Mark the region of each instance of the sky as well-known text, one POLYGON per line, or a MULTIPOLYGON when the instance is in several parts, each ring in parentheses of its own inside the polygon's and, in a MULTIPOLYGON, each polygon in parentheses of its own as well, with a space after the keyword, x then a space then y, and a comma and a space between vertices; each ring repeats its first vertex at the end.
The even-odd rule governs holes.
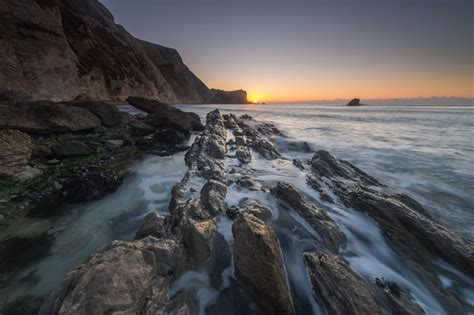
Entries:
POLYGON ((268 101, 286 101, 359 98, 364 99, 444 96, 474 97, 474 1, 450 0, 331 0, 201 0, 100 0, 114 15, 117 23, 122 25, 135 37, 166 46, 176 48, 189 68, 210 87, 228 90, 244 89, 248 92, 249 100, 268 101))

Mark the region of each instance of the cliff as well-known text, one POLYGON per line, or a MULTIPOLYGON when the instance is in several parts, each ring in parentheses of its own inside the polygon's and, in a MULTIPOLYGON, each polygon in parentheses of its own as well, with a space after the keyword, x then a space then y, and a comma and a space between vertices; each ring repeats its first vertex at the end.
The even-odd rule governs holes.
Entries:
POLYGON ((107 99, 124 99, 130 96, 140 96, 173 103, 207 103, 214 100, 218 103, 246 103, 246 96, 240 93, 216 91, 207 87, 202 81, 189 70, 176 50, 137 39, 130 34, 121 26, 115 23, 113 15, 101 4, 96 0, 24 0, 20 1, 8 0, 0 0, 0 76, 0 92, 7 90, 22 91, 36 99, 67 100, 78 98, 107 99))

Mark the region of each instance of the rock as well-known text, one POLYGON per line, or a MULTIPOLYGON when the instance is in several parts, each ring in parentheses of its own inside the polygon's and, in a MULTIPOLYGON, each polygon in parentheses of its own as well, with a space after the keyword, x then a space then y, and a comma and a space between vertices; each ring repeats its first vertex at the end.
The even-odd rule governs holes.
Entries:
POLYGON ((239 284, 261 307, 267 314, 295 314, 289 290, 281 251, 279 243, 275 233, 272 229, 261 220, 249 213, 243 212, 235 219, 232 229, 234 240, 234 270, 236 278, 239 284))
POLYGON ((210 216, 215 216, 223 212, 224 208, 224 203, 227 192, 227 188, 225 184, 217 180, 210 179, 203 187, 201 191, 201 201, 204 208, 206 210, 212 215, 210 216))
POLYGON ((77 107, 83 108, 88 110, 99 118, 103 126, 110 127, 115 126, 121 123, 123 118, 118 108, 114 105, 110 103, 102 101, 95 101, 87 100, 84 101, 63 102, 64 104, 77 107))
POLYGON ((30 137, 25 133, 15 130, 0 130, 0 178, 3 177, 14 176, 24 172, 27 168, 27 164, 31 156, 33 147, 30 137))
POLYGON ((183 240, 186 247, 190 255, 195 261, 199 265, 204 264, 209 258, 211 253, 214 234, 216 229, 214 223, 213 219, 202 221, 197 221, 190 219, 183 227, 183 240))
POLYGON ((227 208, 226 213, 227 217, 228 217, 233 220, 234 219, 239 215, 240 211, 240 209, 238 207, 234 206, 227 208))
POLYGON ((80 202, 92 200, 104 196, 113 192, 123 183, 124 176, 121 174, 111 170, 104 170, 99 166, 84 164, 73 168, 71 173, 65 174, 58 179, 61 184, 60 195, 61 202, 80 202))
POLYGON ((178 127, 190 131, 198 131, 203 129, 203 126, 198 115, 194 113, 184 112, 170 105, 153 100, 136 97, 130 97, 126 100, 132 105, 150 114, 146 117, 146 122, 151 125, 160 128, 169 128, 178 127))
POLYGON ((59 158, 64 158, 78 156, 87 156, 92 154, 95 152, 85 144, 81 142, 74 141, 72 142, 64 142, 53 145, 51 149, 55 156, 59 158))
POLYGON ((268 208, 259 204, 257 201, 250 201, 245 203, 245 207, 244 211, 250 214, 251 214, 264 222, 265 222, 269 221, 272 217, 272 211, 268 208))
POLYGON ((371 190, 360 186, 353 188, 339 182, 333 185, 336 193, 346 205, 352 207, 357 210, 365 212, 377 222, 385 237, 389 240, 404 253, 408 254, 423 266, 430 265, 436 255, 462 270, 470 275, 474 275, 474 242, 456 233, 449 230, 429 217, 421 206, 412 199, 405 195, 384 193, 371 190))
POLYGON ((253 120, 252 116, 251 116, 247 114, 244 114, 240 116, 240 119, 247 120, 253 120))
POLYGON ((137 314, 141 312, 146 304, 154 285, 161 285, 160 289, 165 290, 170 282, 164 281, 168 275, 177 273, 177 268, 182 265, 181 261, 184 256, 181 247, 176 241, 168 240, 159 240, 152 237, 148 237, 139 241, 128 243, 118 241, 101 251, 91 256, 86 263, 77 267, 68 273, 59 288, 52 292, 40 310, 40 314, 112 314, 116 313, 129 314, 137 314))
POLYGON ((53 153, 49 145, 45 144, 35 144, 33 145, 32 154, 32 159, 48 159, 52 157, 53 155, 53 153))
POLYGON ((325 253, 304 253, 304 259, 307 266, 311 282, 313 286, 315 295, 322 301, 326 310, 330 314, 382 314, 383 312, 372 295, 369 287, 366 281, 353 272, 347 264, 326 254, 325 253))
POLYGON ((258 186, 256 182, 249 176, 242 176, 238 181, 238 183, 241 187, 246 188, 252 190, 258 190, 258 186))
POLYGON ((143 136, 148 135, 154 132, 155 130, 153 127, 143 122, 139 121, 133 121, 128 124, 130 131, 133 136, 143 136))
POLYGON ((140 228, 135 235, 134 240, 138 240, 144 238, 148 236, 152 236, 156 238, 169 238, 170 234, 170 224, 171 218, 165 215, 152 212, 145 217, 142 224, 140 228))
POLYGON ((340 230, 336 224, 326 212, 318 207, 307 198, 304 194, 291 184, 283 182, 279 182, 276 186, 271 189, 272 194, 290 206, 306 220, 322 238, 322 242, 330 249, 335 252, 337 252, 339 248, 345 244, 346 240, 345 234, 340 230))
POLYGON ((321 200, 326 201, 332 203, 334 203, 334 201, 332 197, 323 189, 319 181, 313 177, 312 177, 308 175, 306 179, 307 184, 312 188, 317 191, 319 192, 321 200))
POLYGON ((329 152, 322 150, 318 150, 313 156, 309 164, 311 167, 314 174, 319 177, 325 177, 331 179, 336 179, 337 177, 341 177, 352 181, 356 181, 366 185, 382 186, 377 180, 364 172, 360 169, 348 162, 334 157, 329 152))
POLYGON ((239 146, 236 151, 236 156, 239 161, 243 164, 247 164, 250 163, 251 159, 251 154, 249 148, 246 146, 239 146))
POLYGON ((91 130, 100 126, 100 122, 99 118, 86 109, 45 101, 39 102, 27 102, 14 105, 0 105, 0 129, 17 129, 25 132, 32 133, 50 134, 56 132, 71 132, 85 130, 91 130))
POLYGON ((44 296, 36 295, 24 295, 5 305, 1 311, 1 314, 6 315, 37 315, 42 305, 46 299, 44 296))
POLYGON ((297 159, 293 159, 293 164, 298 168, 301 170, 304 170, 304 166, 302 162, 301 161, 297 159))
POLYGON ((172 129, 168 128, 168 129, 159 130, 153 134, 153 140, 159 143, 174 144, 179 144, 186 140, 190 138, 190 133, 186 130, 182 130, 172 129))
POLYGON ((359 106, 363 104, 360 103, 360 99, 359 98, 355 98, 351 100, 347 103, 347 106, 359 106))
POLYGON ((246 145, 246 143, 245 139, 241 136, 236 136, 235 138, 235 142, 237 145, 244 146, 246 145))

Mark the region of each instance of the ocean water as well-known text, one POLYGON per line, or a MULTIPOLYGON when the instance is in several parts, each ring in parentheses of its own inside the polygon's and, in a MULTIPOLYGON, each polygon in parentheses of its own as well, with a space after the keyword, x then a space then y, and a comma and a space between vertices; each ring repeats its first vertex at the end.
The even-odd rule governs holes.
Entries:
MULTIPOLYGON (((247 166, 259 184, 282 180, 291 182, 327 211, 348 237, 348 245, 343 254, 356 272, 372 281, 374 276, 383 276, 408 288, 418 303, 430 314, 448 314, 419 277, 407 268, 405 264, 383 239, 376 224, 366 216, 338 204, 329 206, 319 199, 319 195, 306 185, 304 174, 292 165, 292 158, 311 159, 311 153, 305 153, 297 147, 304 140, 314 150, 324 149, 343 159, 350 161, 394 190, 407 193, 422 203, 435 219, 469 238, 474 238, 474 152, 473 135, 474 107, 438 106, 370 106, 353 108, 333 105, 271 105, 178 105, 180 109, 198 113, 203 121, 207 113, 217 107, 224 113, 249 114, 259 120, 274 122, 288 137, 274 137, 283 158, 268 162, 252 151, 252 162, 247 166)), ((149 157, 130 166, 133 175, 114 193, 99 200, 66 208, 58 217, 47 218, 53 225, 54 243, 45 255, 23 266, 14 274, 8 275, 0 288, 0 302, 5 302, 25 294, 46 294, 57 286, 67 271, 85 261, 89 255, 116 239, 130 240, 146 214, 152 211, 167 212, 172 186, 180 180, 185 173, 184 152, 170 157, 149 157)), ((248 191, 231 184, 226 199, 227 206, 235 205, 243 198, 253 198, 272 209, 273 215, 271 223, 280 240, 295 306, 299 314, 322 314, 322 308, 314 298, 301 255, 305 251, 318 248, 318 234, 295 212, 284 209, 269 195, 260 191, 248 191)), ((233 267, 230 255, 216 270, 193 270, 183 275, 170 290, 171 296, 181 290, 199 288, 196 299, 202 314, 209 308, 226 309, 225 291, 233 282, 233 267), (213 287, 208 279, 221 277, 222 282, 219 287, 213 287)), ((474 281, 440 260, 441 271, 439 277, 444 285, 456 290, 461 298, 474 306, 474 281)), ((232 242, 231 221, 224 215, 217 218, 217 231, 222 237, 231 255, 232 242)), ((231 167, 235 160, 226 157, 226 166, 231 167)), ((124 106, 123 110, 134 112, 133 108, 124 106)))
MULTIPOLYGON (((404 192, 418 200, 435 218, 449 227, 474 239, 474 106, 370 106, 352 107, 332 105, 290 104, 266 105, 223 105, 218 107, 222 113, 249 114, 259 120, 272 121, 291 138, 308 142, 313 150, 325 149, 340 159, 348 160, 396 191, 404 192)), ((217 105, 180 105, 180 110, 196 112, 204 119, 206 113, 215 108, 217 105)), ((300 154, 300 158, 310 158, 311 155, 300 154)), ((296 154, 289 149, 288 156, 296 154)))

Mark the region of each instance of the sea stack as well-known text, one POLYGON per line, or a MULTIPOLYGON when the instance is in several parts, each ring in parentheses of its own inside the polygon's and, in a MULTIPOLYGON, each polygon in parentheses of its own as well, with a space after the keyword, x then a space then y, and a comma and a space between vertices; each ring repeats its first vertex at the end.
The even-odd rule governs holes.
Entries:
POLYGON ((346 104, 348 105, 346 106, 359 106, 363 104, 360 103, 360 99, 358 98, 354 98, 346 104))

